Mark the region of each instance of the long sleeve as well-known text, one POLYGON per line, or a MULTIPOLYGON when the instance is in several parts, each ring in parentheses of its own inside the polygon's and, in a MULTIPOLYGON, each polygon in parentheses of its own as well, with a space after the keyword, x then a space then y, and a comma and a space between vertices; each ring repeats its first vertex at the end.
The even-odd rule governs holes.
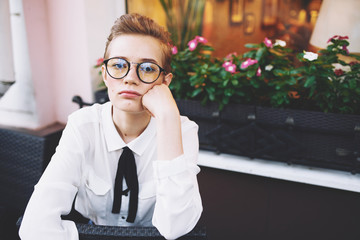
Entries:
POLYGON ((197 165, 198 153, 199 149, 197 132, 198 126, 192 123, 190 127, 183 129, 183 140, 184 154, 170 161, 154 161, 153 165, 156 182, 156 201, 153 219, 153 224, 166 239, 175 239, 187 233, 193 229, 197 223, 201 215, 203 209, 196 176, 200 170, 197 165))
POLYGON ((78 240, 78 234, 75 224, 70 221, 62 220, 60 215, 67 215, 70 211, 76 194, 75 209, 85 217, 90 219, 96 224, 101 225, 124 226, 156 226, 162 235, 169 239, 174 239, 185 234, 193 229, 201 215, 202 207, 196 176, 200 170, 197 164, 198 153, 199 149, 197 132, 198 126, 186 118, 182 118, 182 133, 184 154, 171 160, 158 161, 156 151, 157 145, 153 144, 156 140, 156 121, 152 119, 145 131, 136 139, 126 145, 117 132, 112 120, 111 109, 111 104, 95 105, 88 108, 84 108, 71 115, 55 153, 40 180, 37 184, 26 209, 21 227, 19 232, 22 240, 38 239, 43 240, 53 239, 66 240, 78 240), (113 189, 117 165, 123 146, 128 146, 134 153, 137 166, 139 185, 139 204, 135 223, 131 224, 122 218, 127 215, 128 197, 123 195, 123 202, 120 214, 112 214, 111 210, 113 202, 113 189))
POLYGON ((29 239, 46 240, 52 239, 53 240, 78 240, 78 233, 74 222, 62 220, 60 215, 65 215, 70 212, 74 198, 78 190, 78 186, 81 174, 82 147, 78 140, 75 128, 69 122, 64 130, 58 147, 47 168, 36 186, 29 202, 27 206, 19 232, 21 239, 25 240, 29 239))

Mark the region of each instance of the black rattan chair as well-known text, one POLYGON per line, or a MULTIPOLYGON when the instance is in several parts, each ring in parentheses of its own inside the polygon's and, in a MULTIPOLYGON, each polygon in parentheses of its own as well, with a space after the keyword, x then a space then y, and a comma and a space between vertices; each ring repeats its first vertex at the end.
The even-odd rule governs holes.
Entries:
POLYGON ((15 224, 17 220, 23 213, 33 191, 33 187, 37 182, 55 150, 62 133, 63 125, 59 124, 55 124, 44 128, 34 130, 4 126, 0 126, 0 190, 1 194, 0 201, 0 239, 9 239, 13 240, 18 239, 17 230, 15 224))
MULTIPOLYGON (((165 238, 161 236, 158 230, 154 227, 122 227, 106 226, 102 226, 86 224, 76 224, 78 229, 79 235, 80 240, 123 240, 127 239, 136 240, 164 240, 165 238)), ((206 240, 206 228, 197 226, 189 233, 179 238, 179 240, 206 240)))
MULTIPOLYGON (((75 223, 79 233, 79 239, 82 240, 163 240, 165 239, 159 232, 155 227, 127 227, 109 226, 93 225, 93 224, 75 223)), ((177 239, 180 240, 207 240, 206 228, 203 226, 196 226, 192 231, 185 235, 177 239)), ((20 217, 17 222, 16 226, 20 227, 22 219, 22 217, 20 217)))

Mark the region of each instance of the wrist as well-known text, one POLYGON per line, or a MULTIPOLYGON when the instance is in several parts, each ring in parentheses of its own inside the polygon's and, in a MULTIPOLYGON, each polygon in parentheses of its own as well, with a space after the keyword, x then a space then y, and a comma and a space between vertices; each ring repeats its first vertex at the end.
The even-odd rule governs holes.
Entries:
POLYGON ((180 114, 177 106, 175 102, 172 103, 174 104, 164 105, 158 108, 156 112, 154 113, 154 117, 161 121, 161 120, 168 121, 172 121, 180 118, 180 114))
POLYGON ((155 116, 155 119, 156 117, 158 121, 163 122, 172 122, 177 120, 180 119, 180 114, 178 109, 177 107, 175 108, 165 108, 158 112, 155 116))

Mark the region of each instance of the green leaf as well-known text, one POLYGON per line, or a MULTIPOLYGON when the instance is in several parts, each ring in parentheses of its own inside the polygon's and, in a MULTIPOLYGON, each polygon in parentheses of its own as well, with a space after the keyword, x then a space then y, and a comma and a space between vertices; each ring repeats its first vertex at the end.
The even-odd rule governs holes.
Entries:
POLYGON ((256 70, 249 70, 248 72, 247 70, 246 76, 250 78, 254 77, 256 73, 256 70))
POLYGON ((209 99, 212 101, 216 100, 215 99, 215 95, 211 92, 208 91, 209 95, 209 99))
POLYGON ((264 47, 262 48, 260 48, 257 50, 255 59, 259 61, 260 61, 260 60, 263 56, 266 50, 266 48, 264 47))
POLYGON ((202 49, 206 51, 214 51, 214 48, 210 46, 206 45, 203 45, 202 49))
POLYGON ((233 94, 233 93, 232 89, 225 89, 225 93, 224 91, 225 96, 231 97, 233 94))
POLYGON ((244 47, 249 48, 258 48, 261 46, 259 44, 255 44, 249 43, 244 45, 246 46, 244 47))
POLYGON ((355 89, 356 87, 356 82, 352 80, 350 82, 349 80, 349 85, 350 89, 355 89))
POLYGON ((308 88, 309 87, 313 86, 315 82, 315 76, 311 76, 307 78, 304 84, 304 87, 308 88))
POLYGON ((202 89, 200 88, 198 88, 194 90, 191 95, 192 98, 196 97, 201 91, 202 93, 202 89))

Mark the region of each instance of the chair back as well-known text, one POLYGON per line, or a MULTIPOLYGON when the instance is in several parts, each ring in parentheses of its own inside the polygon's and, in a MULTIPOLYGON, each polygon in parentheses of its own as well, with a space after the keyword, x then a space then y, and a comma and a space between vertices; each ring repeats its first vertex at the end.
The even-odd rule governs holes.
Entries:
MULTIPOLYGON (((155 227, 128 227, 108 226, 104 226, 85 224, 76 224, 79 234, 79 239, 82 240, 166 240, 159 232, 155 227)), ((206 228, 202 226, 196 226, 192 231, 181 237, 177 239, 181 240, 206 240, 206 228)))

